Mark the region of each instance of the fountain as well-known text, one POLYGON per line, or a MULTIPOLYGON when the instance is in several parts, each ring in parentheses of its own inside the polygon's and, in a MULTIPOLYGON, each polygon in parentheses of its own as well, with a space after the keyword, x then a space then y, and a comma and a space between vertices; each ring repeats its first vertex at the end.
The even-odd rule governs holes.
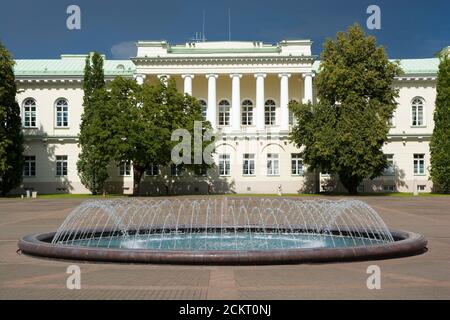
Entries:
POLYGON ((424 237, 414 233, 389 229, 378 214, 364 202, 353 200, 332 201, 328 200, 315 200, 301 201, 293 199, 232 198, 224 197, 205 199, 180 199, 148 200, 132 199, 87 201, 72 211, 56 232, 27 236, 19 242, 19 248, 26 254, 50 258, 91 261, 139 263, 205 264, 267 264, 328 262, 390 258, 423 253, 427 243, 424 237))

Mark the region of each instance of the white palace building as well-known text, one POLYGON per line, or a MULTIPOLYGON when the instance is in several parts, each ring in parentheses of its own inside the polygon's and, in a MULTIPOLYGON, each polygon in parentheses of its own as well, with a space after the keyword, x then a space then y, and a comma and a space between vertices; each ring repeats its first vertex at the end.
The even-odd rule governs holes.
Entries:
MULTIPOLYGON (((320 62, 311 53, 311 40, 289 40, 273 45, 257 42, 194 42, 183 45, 172 45, 164 41, 138 41, 137 57, 126 60, 105 60, 105 77, 108 82, 118 76, 134 78, 138 83, 158 81, 163 76, 175 79, 179 90, 198 98, 204 107, 204 116, 222 136, 217 146, 215 157, 217 166, 205 174, 182 171, 176 167, 151 169, 144 178, 142 188, 144 194, 204 194, 208 192, 227 193, 307 193, 319 190, 343 190, 335 177, 322 173, 308 174, 297 149, 289 142, 288 135, 294 121, 288 107, 290 101, 314 101, 314 78, 320 62)), ((41 194, 66 193, 89 193, 80 182, 76 167, 79 152, 78 137, 83 105, 83 73, 86 55, 63 55, 58 60, 16 60, 15 73, 19 91, 17 98, 21 108, 26 145, 23 187, 18 191, 33 190, 41 194)), ((381 177, 363 182, 360 192, 395 192, 431 191, 432 184, 429 180, 430 155, 429 144, 433 129, 433 115, 436 93, 436 79, 439 62, 437 58, 399 60, 405 74, 395 80, 395 84, 400 90, 399 104, 393 119, 388 141, 384 148, 391 165, 381 177)), ((132 163, 111 164, 107 191, 111 193, 132 193, 132 163)))

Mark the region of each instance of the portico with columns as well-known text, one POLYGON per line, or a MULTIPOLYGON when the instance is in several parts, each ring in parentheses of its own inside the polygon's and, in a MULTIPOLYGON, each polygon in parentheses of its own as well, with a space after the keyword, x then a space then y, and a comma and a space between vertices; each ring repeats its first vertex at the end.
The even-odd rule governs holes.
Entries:
POLYGON ((257 133, 270 129, 285 132, 289 131, 289 112, 288 105, 291 100, 302 101, 313 101, 313 73, 312 68, 315 57, 311 55, 311 40, 296 40, 294 41, 283 41, 275 45, 269 45, 258 42, 198 42, 172 46, 166 42, 138 41, 138 54, 133 60, 136 66, 136 79, 138 83, 154 80, 163 76, 174 78, 179 90, 205 102, 207 106, 207 119, 213 127, 229 134, 242 132, 242 127, 245 126, 245 131, 257 133), (249 101, 253 104, 251 125, 242 125, 242 101, 249 101), (219 124, 218 118, 220 114, 219 105, 221 101, 227 101, 230 106, 229 122, 219 124), (275 108, 274 121, 267 121, 266 101, 274 102, 275 108))

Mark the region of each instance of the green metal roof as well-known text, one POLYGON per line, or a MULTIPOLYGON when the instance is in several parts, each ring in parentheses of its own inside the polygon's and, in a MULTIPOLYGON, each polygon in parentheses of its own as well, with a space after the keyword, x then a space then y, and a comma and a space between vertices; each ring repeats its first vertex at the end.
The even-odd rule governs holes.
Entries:
MULTIPOLYGON (((15 60, 14 72, 16 76, 82 76, 84 73, 86 55, 62 55, 60 59, 35 59, 15 60)), ((400 65, 406 74, 412 74, 416 75, 425 74, 438 74, 439 58, 427 58, 425 59, 412 59, 390 60, 393 61, 400 61, 400 65)), ((104 60, 104 70, 106 76, 132 76, 135 72, 136 68, 134 64, 131 60, 104 60)), ((177 53, 197 53, 201 54, 208 53, 220 53, 235 52, 236 49, 207 49, 171 48, 177 53)), ((277 52, 278 48, 260 48, 256 49, 241 49, 246 52, 273 52, 277 52)), ((320 65, 320 61, 315 61, 312 70, 318 73, 320 65)))
MULTIPOLYGON (((62 55, 60 59, 44 59, 46 60, 37 59, 15 60, 14 72, 16 76, 82 76, 84 73, 86 55, 62 55)), ((135 71, 135 66, 131 60, 104 60, 104 68, 105 76, 132 76, 135 71)))
MULTIPOLYGON (((426 74, 437 74, 439 65, 439 58, 427 58, 423 59, 401 59, 397 60, 392 58, 391 61, 399 61, 400 65, 403 70, 405 74, 417 75, 426 74)), ((320 61, 315 61, 313 65, 313 71, 318 72, 320 65, 320 61)))

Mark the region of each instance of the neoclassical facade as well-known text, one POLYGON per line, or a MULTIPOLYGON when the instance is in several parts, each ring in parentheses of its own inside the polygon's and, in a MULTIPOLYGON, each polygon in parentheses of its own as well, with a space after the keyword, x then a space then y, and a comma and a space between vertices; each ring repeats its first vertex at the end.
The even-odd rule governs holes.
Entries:
MULTIPOLYGON (((204 194, 209 192, 226 193, 300 193, 343 188, 335 177, 321 173, 308 173, 299 154, 301 150, 289 142, 288 135, 295 122, 288 108, 289 101, 314 101, 314 78, 321 62, 311 53, 311 40, 290 40, 271 45, 260 42, 193 42, 182 45, 172 45, 164 41, 138 41, 137 56, 127 60, 105 60, 105 77, 108 82, 117 76, 132 77, 139 83, 160 81, 169 78, 174 79, 179 90, 200 100, 203 107, 203 114, 220 136, 215 155, 216 167, 204 172, 186 172, 174 166, 166 168, 151 168, 144 178, 142 188, 145 194, 204 194)), ((17 98, 21 108, 26 145, 23 189, 30 189, 43 193, 87 193, 77 174, 76 165, 79 151, 77 139, 82 112, 83 89, 82 84, 85 55, 62 55, 60 60, 16 60, 15 73, 20 91, 17 98)), ((416 191, 429 192, 432 186, 429 180, 429 142, 432 133, 436 78, 439 62, 437 58, 399 60, 405 74, 396 79, 394 85, 400 89, 399 105, 392 120, 389 141, 384 147, 391 165, 381 177, 363 182, 359 191, 368 192, 416 191)), ((132 189, 132 163, 111 164, 108 193, 130 193, 132 189)))

